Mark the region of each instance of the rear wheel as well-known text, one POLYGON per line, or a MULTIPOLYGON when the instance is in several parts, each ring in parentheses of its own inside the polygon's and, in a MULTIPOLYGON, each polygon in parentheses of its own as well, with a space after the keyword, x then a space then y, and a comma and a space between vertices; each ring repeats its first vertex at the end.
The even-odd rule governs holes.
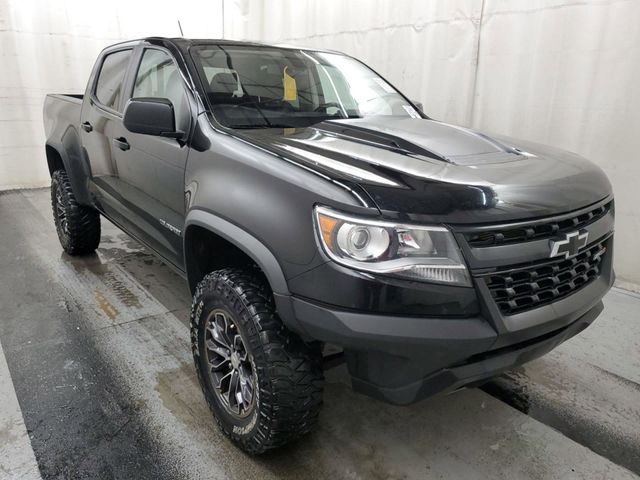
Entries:
POLYGON ((191 339, 196 370, 206 399, 222 432, 241 448, 250 454, 258 454, 287 443, 309 432, 316 423, 321 404, 323 375, 320 346, 306 344, 297 336, 287 330, 275 312, 271 292, 260 272, 224 269, 209 274, 199 283, 193 301, 191 316, 191 339))
POLYGON ((60 243, 65 251, 70 255, 80 255, 94 252, 99 245, 101 231, 99 213, 93 208, 78 204, 72 190, 67 174, 64 170, 57 170, 52 174, 51 191, 51 197, 54 221, 60 243))

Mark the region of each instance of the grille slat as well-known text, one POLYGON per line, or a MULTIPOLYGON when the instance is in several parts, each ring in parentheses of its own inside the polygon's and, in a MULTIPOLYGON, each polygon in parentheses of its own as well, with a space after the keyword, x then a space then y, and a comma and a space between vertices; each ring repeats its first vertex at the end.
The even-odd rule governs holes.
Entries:
POLYGON ((468 243, 472 247, 485 247, 525 242, 535 240, 554 237, 561 233, 567 232, 583 228, 601 218, 609 212, 613 204, 613 201, 580 215, 557 221, 544 222, 518 227, 507 227, 499 229, 468 233, 465 235, 468 243))
POLYGON ((574 257, 567 259, 562 258, 547 260, 494 273, 485 276, 485 281, 494 300, 501 311, 505 315, 510 315, 532 309, 556 301, 573 293, 587 285, 599 276, 603 257, 607 250, 606 239, 596 244, 586 247, 574 257))

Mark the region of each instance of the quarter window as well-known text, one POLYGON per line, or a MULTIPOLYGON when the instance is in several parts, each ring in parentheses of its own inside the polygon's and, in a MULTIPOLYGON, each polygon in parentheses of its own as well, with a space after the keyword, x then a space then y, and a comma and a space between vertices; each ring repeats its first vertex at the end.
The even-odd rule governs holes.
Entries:
POLYGON ((118 111, 122 95, 123 81, 131 56, 131 50, 122 50, 106 55, 103 61, 96 85, 95 94, 97 99, 102 105, 118 111))

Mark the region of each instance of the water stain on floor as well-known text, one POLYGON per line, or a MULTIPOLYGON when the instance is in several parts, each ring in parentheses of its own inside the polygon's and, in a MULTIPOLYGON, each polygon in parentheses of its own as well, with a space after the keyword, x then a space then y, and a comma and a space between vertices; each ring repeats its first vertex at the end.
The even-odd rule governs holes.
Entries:
POLYGON ((96 302, 99 308, 110 320, 114 320, 118 316, 119 312, 107 299, 103 293, 99 290, 95 290, 94 294, 96 302))

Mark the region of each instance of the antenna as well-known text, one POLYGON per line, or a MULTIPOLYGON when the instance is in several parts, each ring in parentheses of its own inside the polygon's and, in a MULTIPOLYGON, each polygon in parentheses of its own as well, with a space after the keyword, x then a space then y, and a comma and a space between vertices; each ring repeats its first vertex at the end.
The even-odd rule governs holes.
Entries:
POLYGON ((180 36, 183 37, 184 37, 183 31, 181 25, 180 20, 178 20, 178 24, 180 32, 180 36))

